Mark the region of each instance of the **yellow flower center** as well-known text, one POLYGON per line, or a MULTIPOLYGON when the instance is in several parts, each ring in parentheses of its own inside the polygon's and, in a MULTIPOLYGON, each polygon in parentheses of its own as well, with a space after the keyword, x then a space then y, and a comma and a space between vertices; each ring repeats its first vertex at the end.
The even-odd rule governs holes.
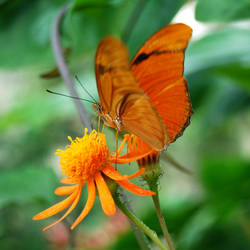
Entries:
POLYGON ((88 135, 88 131, 89 130, 85 129, 85 134, 82 138, 78 138, 78 137, 74 140, 70 137, 67 138, 71 141, 71 144, 66 146, 66 150, 57 150, 56 154, 60 155, 60 159, 61 171, 66 177, 79 178, 83 181, 94 175, 110 164, 110 158, 109 149, 106 144, 106 140, 105 135, 94 130, 88 135))

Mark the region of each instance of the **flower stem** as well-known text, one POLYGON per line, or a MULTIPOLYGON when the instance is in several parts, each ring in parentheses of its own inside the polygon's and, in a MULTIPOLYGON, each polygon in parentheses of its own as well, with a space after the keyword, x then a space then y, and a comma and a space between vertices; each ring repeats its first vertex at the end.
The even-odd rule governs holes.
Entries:
POLYGON ((121 201, 119 197, 117 195, 113 198, 115 198, 116 203, 119 208, 132 222, 148 236, 161 250, 168 250, 168 249, 160 240, 154 231, 152 230, 147 226, 132 213, 121 201))
MULTIPOLYGON (((151 249, 150 245, 149 240, 145 235, 134 223, 134 222, 129 219, 128 220, 129 222, 132 230, 139 245, 142 250, 151 250, 151 249)), ((123 189, 120 188, 119 190, 120 198, 121 200, 128 209, 132 212, 134 212, 133 211, 127 197, 124 192, 123 189)))
POLYGON ((151 190, 155 192, 157 194, 153 196, 152 197, 156 211, 159 222, 166 241, 170 250, 175 250, 175 248, 173 244, 169 233, 167 227, 164 217, 162 213, 159 200, 158 186, 156 183, 155 187, 151 187, 151 190))
POLYGON ((161 156, 161 160, 165 161, 166 162, 170 163, 170 166, 172 166, 184 173, 191 176, 193 173, 188 169, 183 166, 167 153, 163 153, 161 156))

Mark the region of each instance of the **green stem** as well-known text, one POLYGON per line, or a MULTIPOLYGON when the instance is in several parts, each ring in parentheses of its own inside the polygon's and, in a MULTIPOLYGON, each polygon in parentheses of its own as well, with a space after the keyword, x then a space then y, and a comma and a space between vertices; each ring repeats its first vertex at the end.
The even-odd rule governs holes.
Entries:
POLYGON ((188 175, 192 175, 192 172, 188 169, 184 167, 179 163, 172 157, 167 153, 163 153, 161 156, 161 159, 166 162, 170 163, 170 166, 172 166, 184 173, 188 175))
MULTIPOLYGON (((150 245, 149 240, 141 230, 129 219, 128 220, 129 222, 132 230, 139 245, 142 250, 151 250, 151 249, 150 245)), ((133 211, 126 195, 125 194, 123 189, 119 188, 119 192, 121 201, 122 201, 127 208, 132 212, 134 212, 133 211)))
POLYGON ((151 187, 152 192, 153 191, 157 194, 152 196, 152 197, 156 211, 159 222, 166 241, 170 250, 175 250, 175 248, 173 244, 169 233, 167 227, 164 217, 162 213, 159 200, 158 186, 157 184, 151 187))
POLYGON ((115 198, 114 196, 117 205, 122 212, 140 229, 161 249, 164 250, 168 250, 168 249, 159 239, 155 232, 153 231, 140 220, 123 204, 117 194, 115 198))

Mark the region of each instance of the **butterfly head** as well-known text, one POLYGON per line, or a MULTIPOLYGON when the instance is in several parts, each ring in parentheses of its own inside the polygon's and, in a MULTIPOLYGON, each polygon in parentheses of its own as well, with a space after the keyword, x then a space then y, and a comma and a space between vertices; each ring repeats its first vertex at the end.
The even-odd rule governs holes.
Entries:
POLYGON ((101 104, 98 102, 96 103, 94 103, 93 106, 96 111, 97 111, 98 115, 101 115, 103 113, 101 104))

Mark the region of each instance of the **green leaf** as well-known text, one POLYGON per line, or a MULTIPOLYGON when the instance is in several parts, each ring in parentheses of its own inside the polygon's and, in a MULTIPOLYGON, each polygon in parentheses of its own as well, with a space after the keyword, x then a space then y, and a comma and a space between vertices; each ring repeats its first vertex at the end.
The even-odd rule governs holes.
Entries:
POLYGON ((4 10, 0 14, 0 67, 12 68, 29 65, 46 63, 53 61, 50 46, 49 48, 50 42, 51 26, 58 9, 57 4, 53 4, 53 1, 29 1, 29 3, 17 0, 15 1, 8 1, 4 6, 4 10))
POLYGON ((12 170, 6 171, 2 171, 0 177, 0 207, 5 206, 10 203, 25 204, 25 203, 34 201, 34 199, 50 200, 54 197, 53 193, 57 180, 53 171, 49 168, 45 168, 30 166, 26 166, 28 167, 12 170))
POLYGON ((93 7, 108 7, 116 5, 123 1, 124 0, 75 0, 72 7, 73 10, 82 10, 86 8, 93 7))
POLYGON ((238 64, 229 64, 231 65, 227 65, 219 67, 218 67, 214 70, 214 74, 219 78, 223 78, 224 79, 230 83, 234 84, 238 86, 242 87, 249 92, 250 92, 250 81, 249 83, 250 75, 250 65, 238 64))
POLYGON ((250 17, 250 1, 248 0, 198 0, 198 2, 196 6, 195 15, 195 16, 198 21, 209 22, 216 22, 220 21, 225 22, 237 20, 245 19, 250 17))
POLYGON ((215 216, 209 208, 203 207, 194 214, 185 225, 181 228, 181 232, 179 238, 178 244, 179 248, 177 249, 194 249, 195 244, 201 240, 206 234, 208 230, 215 222, 215 216))
POLYGON ((230 29, 219 30, 212 33, 206 36, 199 40, 194 42, 188 46, 186 54, 185 69, 185 73, 188 74, 194 73, 205 69, 233 63, 240 63, 250 62, 250 30, 230 28, 230 29))
POLYGON ((205 158, 203 166, 201 170, 201 178, 210 198, 225 202, 226 201, 233 201, 233 203, 242 202, 249 199, 250 181, 250 163, 239 158, 231 156, 232 157, 219 155, 221 156, 214 158, 213 157, 205 158))
POLYGON ((135 25, 132 31, 128 46, 132 55, 134 55, 143 43, 155 32, 164 26, 170 23, 172 19, 178 11, 183 5, 188 0, 174 0, 176 1, 168 0, 151 0, 149 1, 145 1, 145 6, 140 16, 138 21, 135 25))

